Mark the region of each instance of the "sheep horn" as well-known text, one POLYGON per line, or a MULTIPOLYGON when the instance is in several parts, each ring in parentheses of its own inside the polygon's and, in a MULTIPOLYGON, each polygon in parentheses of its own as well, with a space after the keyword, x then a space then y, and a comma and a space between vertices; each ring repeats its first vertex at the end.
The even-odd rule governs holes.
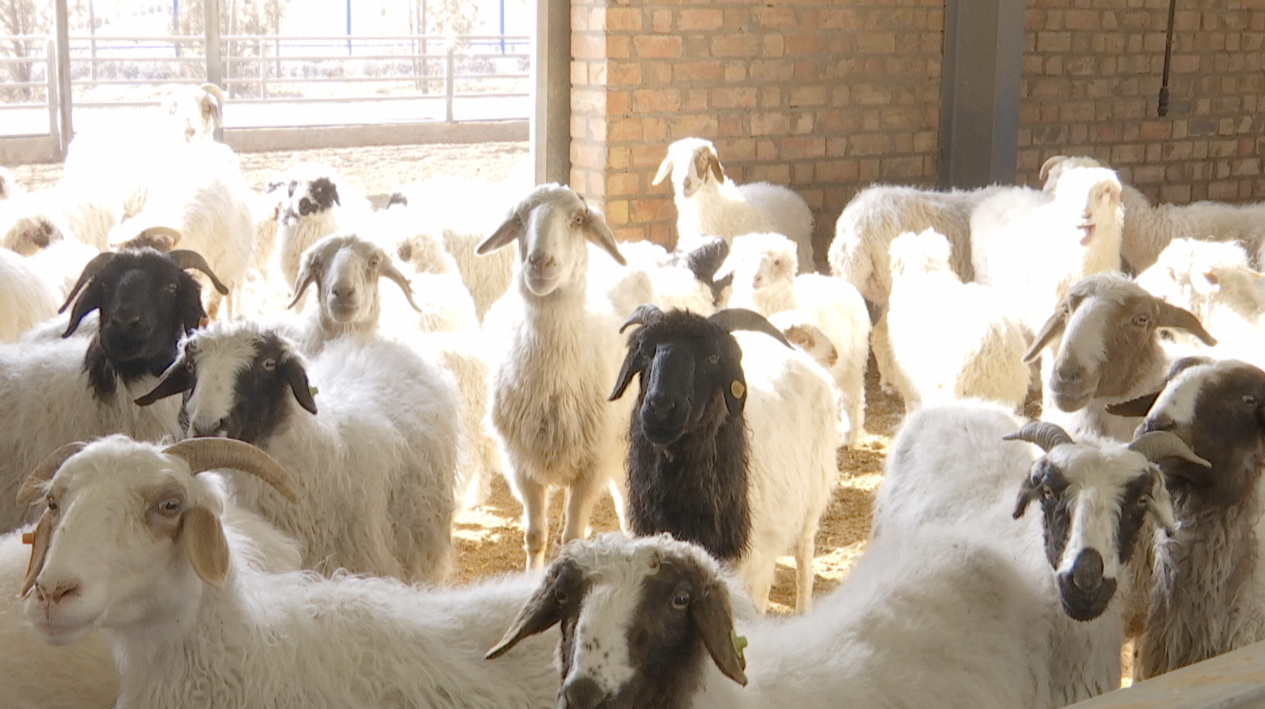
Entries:
POLYGON ((384 276, 397 284, 403 292, 408 302, 413 309, 418 312, 422 312, 420 307, 416 304, 414 300, 410 281, 403 273, 398 270, 388 256, 384 254, 380 269, 380 276, 384 276))
POLYGON ((1196 455, 1182 439, 1170 431, 1154 431, 1143 434, 1127 445, 1129 449, 1139 453, 1152 462, 1157 463, 1165 457, 1175 457, 1208 468, 1212 467, 1210 462, 1196 455))
POLYGON ((163 453, 182 458, 189 466, 193 474, 220 468, 229 468, 253 474, 267 483, 290 502, 298 502, 300 492, 298 485, 282 466, 266 452, 250 444, 234 439, 212 437, 188 439, 164 448, 163 453))
POLYGON ((152 226, 144 229, 134 237, 118 245, 118 249, 149 247, 163 253, 169 252, 180 240, 182 236, 178 230, 167 226, 152 226), (171 237, 169 242, 157 237, 171 237))
POLYGON ((229 289, 221 282, 208 265, 203 256, 192 250, 183 249, 169 251, 167 255, 181 270, 192 269, 200 271, 208 276, 216 290, 223 295, 229 295, 229 289))
POLYGON ((18 491, 16 497, 17 506, 22 507, 28 505, 35 497, 41 486, 53 477, 66 460, 80 452, 87 444, 83 442, 71 442, 61 446, 47 455, 37 463, 35 467, 23 482, 18 491))
POLYGON ((1039 180, 1043 183, 1048 179, 1051 169, 1059 163, 1068 159, 1068 157, 1063 155, 1056 155, 1047 159, 1042 165, 1039 172, 1039 180))
POLYGON ((643 325, 652 324, 662 317, 662 313, 656 306, 647 303, 639 305, 621 326, 619 330, 621 334, 629 327, 633 325, 643 325))
POLYGON ((59 308, 58 313, 62 314, 76 299, 80 292, 89 281, 117 255, 113 252, 105 252, 96 256, 87 263, 63 305, 59 308))
POLYGON ((1043 421, 1034 421, 1027 424, 1017 432, 1003 436, 1003 440, 1021 440, 1035 444, 1042 448, 1047 453, 1058 445, 1074 443, 1073 439, 1060 427, 1054 423, 1043 421))
POLYGON ((707 319, 725 330, 732 333, 737 330, 743 330, 761 332, 774 338, 788 348, 794 349, 783 333, 774 326, 763 316, 753 311, 741 308, 730 308, 716 312, 707 319))
POLYGON ((200 88, 204 91, 211 94, 217 98, 221 105, 222 105, 226 102, 225 97, 220 87, 213 83, 203 83, 200 88))

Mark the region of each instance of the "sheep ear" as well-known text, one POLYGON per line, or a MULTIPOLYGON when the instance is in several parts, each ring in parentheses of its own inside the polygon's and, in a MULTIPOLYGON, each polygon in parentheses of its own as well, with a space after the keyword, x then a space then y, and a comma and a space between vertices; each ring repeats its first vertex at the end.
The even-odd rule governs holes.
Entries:
POLYGON ((1218 342, 1203 327, 1196 316, 1188 311, 1165 302, 1161 302, 1159 314, 1155 324, 1159 327, 1167 327, 1185 330, 1199 339, 1209 346, 1215 346, 1218 342))
POLYGON ((100 299, 101 293, 99 288, 94 288, 91 283, 74 302, 74 306, 72 310, 66 330, 62 333, 62 338, 68 338, 76 331, 83 318, 94 310, 98 310, 101 306, 100 299))
POLYGON ((1066 324, 1066 314, 1063 309, 1065 303, 1061 302, 1057 307, 1057 311, 1048 319, 1036 337, 1032 346, 1022 359, 1025 364, 1032 362, 1040 356, 1042 350, 1048 345, 1050 341, 1063 332, 1066 324))
POLYGON ((219 128, 223 126, 222 117, 222 109, 219 101, 214 95, 206 94, 201 100, 203 117, 210 117, 215 127, 219 128))
POLYGON ((658 186, 670 173, 674 164, 672 152, 670 150, 661 163, 656 174, 652 182, 652 186, 658 186))
POLYGON ((386 277, 397 285, 403 292, 410 306, 417 312, 422 312, 421 308, 414 301, 411 283, 407 277, 395 267, 389 256, 384 253, 382 256, 383 260, 380 269, 380 277, 386 277))
POLYGON ((742 651, 745 640, 738 637, 734 631, 727 591, 722 583, 714 580, 691 606, 691 619, 712 659, 721 672, 740 685, 745 686, 748 681, 744 671, 746 664, 742 651))
POLYGON ((543 583, 525 604, 501 640, 485 654, 485 659, 495 659, 505 654, 522 640, 545 631, 562 621, 564 608, 559 601, 559 597, 565 597, 565 591, 578 583, 580 571, 571 560, 555 562, 549 570, 543 583))
POLYGON ((723 385, 726 405, 730 415, 735 416, 741 415, 745 409, 746 395, 747 391, 744 373, 740 365, 731 368, 723 385))
POLYGON ((295 398, 302 407, 313 414, 317 414, 317 409, 312 390, 303 366, 296 358, 290 357, 279 363, 279 370, 288 383, 295 398))
POLYGON ((511 212, 503 223, 486 239, 477 246, 474 252, 478 255, 484 255, 504 247, 523 236, 524 224, 516 210, 511 212))
POLYGON ((191 369, 182 354, 169 367, 153 390, 135 399, 134 403, 139 406, 149 406, 161 399, 192 389, 195 383, 191 369))
POLYGON ((622 398, 634 375, 642 373, 644 367, 639 347, 632 347, 628 352, 623 362, 614 388, 607 401, 612 402, 622 398))
POLYGON ((626 260, 619 251, 614 237, 605 221, 601 212, 593 208, 589 208, 588 217, 584 223, 583 229, 587 239, 607 252, 620 266, 627 266, 626 260))
POLYGON ((1115 404, 1110 404, 1106 406, 1106 412, 1114 416, 1135 417, 1142 417, 1146 416, 1162 392, 1158 391, 1151 394, 1145 395, 1128 401, 1115 404))
POLYGON ((1164 529, 1170 536, 1175 533, 1178 525, 1176 520, 1171 496, 1163 479, 1163 475, 1157 466, 1152 466, 1150 473, 1150 479, 1151 485, 1149 495, 1148 511, 1156 525, 1164 529))
MULTIPOLYGON (((47 509, 40 518, 33 533, 29 537, 32 548, 31 557, 28 565, 28 569, 21 588, 20 597, 25 597, 33 587, 39 574, 43 568, 50 543, 53 524, 47 509)), ((23 541, 28 540, 24 534, 23 541)))
POLYGON ((217 588, 222 588, 228 571, 229 559, 229 548, 220 521, 216 515, 203 506, 194 506, 184 513, 181 531, 183 547, 193 569, 204 583, 217 588))
POLYGON ((309 286, 316 282, 323 273, 323 264, 315 250, 304 255, 296 280, 296 284, 291 301, 284 308, 288 310, 294 308, 299 302, 309 286))
POLYGON ((1040 494, 1041 490, 1041 481, 1039 477, 1034 475, 1029 475, 1023 482, 1016 500, 1016 505, 1011 516, 1015 519, 1022 517, 1030 503, 1036 499, 1040 494))
POLYGON ((725 177, 722 166, 717 156, 714 153, 708 152, 708 167, 718 183, 723 184, 725 180, 725 177))

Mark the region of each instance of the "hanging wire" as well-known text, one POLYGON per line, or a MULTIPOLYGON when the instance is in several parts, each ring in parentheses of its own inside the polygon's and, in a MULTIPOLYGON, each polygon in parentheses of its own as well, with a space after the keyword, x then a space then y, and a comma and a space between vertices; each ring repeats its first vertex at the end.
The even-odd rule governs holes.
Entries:
POLYGON ((1178 0, 1170 0, 1168 19, 1167 34, 1162 79, 1162 85, 1159 92, 1157 109, 1159 118, 1167 116, 1170 95, 1169 84, 1176 6, 1178 0))

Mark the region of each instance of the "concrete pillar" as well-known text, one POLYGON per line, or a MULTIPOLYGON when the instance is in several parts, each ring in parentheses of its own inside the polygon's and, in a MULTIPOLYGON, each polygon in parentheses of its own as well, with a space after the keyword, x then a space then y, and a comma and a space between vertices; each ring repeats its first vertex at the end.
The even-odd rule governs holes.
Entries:
POLYGON ((204 0, 203 4, 204 12, 204 22, 206 77, 207 82, 223 87, 223 68, 221 50, 220 12, 218 0, 204 0))
POLYGON ((1023 55, 1025 2, 1021 0, 946 0, 940 138, 939 183, 941 187, 972 188, 994 183, 1013 184, 1016 165, 1019 97, 1023 55))
POLYGON ((536 0, 537 21, 532 43, 533 101, 534 106, 530 122, 530 146, 536 183, 552 182, 568 184, 570 176, 570 73, 571 49, 570 0, 536 0))

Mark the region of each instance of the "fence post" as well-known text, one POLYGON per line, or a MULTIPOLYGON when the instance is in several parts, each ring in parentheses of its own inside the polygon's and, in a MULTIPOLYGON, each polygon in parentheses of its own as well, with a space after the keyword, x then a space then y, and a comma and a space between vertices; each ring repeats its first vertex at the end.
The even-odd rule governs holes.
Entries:
POLYGON ((446 63, 446 122, 453 123, 453 103, 455 79, 455 43, 454 39, 450 37, 447 42, 446 63))
POLYGON ((223 83, 223 69, 222 64, 219 4, 218 0, 203 0, 204 14, 206 81, 222 87, 223 83))
POLYGON ((49 130, 51 138, 60 151, 62 149, 61 132, 58 117, 59 112, 58 89, 58 80, 59 74, 56 47, 56 42, 51 38, 46 41, 46 97, 49 113, 49 130))
POLYGON ((72 120, 72 95, 67 0, 55 0, 55 15, 57 54, 58 113, 60 118, 59 149, 64 160, 68 145, 74 134, 72 120))
POLYGON ((267 99, 266 88, 266 65, 265 50, 266 46, 264 37, 259 37, 258 42, 259 74, 260 86, 260 99, 267 99))

